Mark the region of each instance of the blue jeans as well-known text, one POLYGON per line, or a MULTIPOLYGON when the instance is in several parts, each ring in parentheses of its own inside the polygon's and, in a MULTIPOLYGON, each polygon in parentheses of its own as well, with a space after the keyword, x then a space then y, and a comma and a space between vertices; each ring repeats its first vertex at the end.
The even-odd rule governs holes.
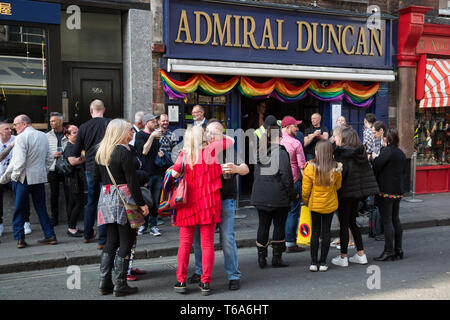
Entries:
MULTIPOLYGON (((88 192, 88 199, 87 204, 85 209, 84 222, 84 238, 87 240, 92 238, 94 230, 93 229, 97 215, 97 210, 100 191, 101 187, 100 183, 95 181, 92 172, 85 171, 88 192)), ((98 244, 104 245, 106 242, 106 225, 102 225, 98 227, 98 244)))
POLYGON ((28 200, 30 194, 43 231, 45 238, 50 238, 55 236, 54 228, 51 222, 46 208, 45 185, 44 183, 31 185, 28 185, 26 179, 23 184, 19 182, 12 182, 12 189, 15 194, 15 205, 13 215, 13 231, 15 240, 25 239, 24 228, 24 224, 27 213, 29 210, 28 200))
POLYGON ((301 180, 294 183, 294 188, 296 193, 300 195, 300 198, 295 201, 295 202, 291 204, 291 208, 288 214, 285 227, 285 238, 287 247, 291 247, 296 245, 297 230, 299 221, 301 204, 302 184, 301 180))
MULTIPOLYGON (((228 276, 228 280, 237 280, 241 278, 241 273, 238 267, 238 255, 234 229, 234 222, 236 206, 236 201, 233 199, 226 199, 221 201, 222 207, 221 218, 221 222, 219 226, 220 232, 220 240, 224 256, 224 264, 225 270, 228 276)), ((193 243, 195 258, 195 273, 201 275, 202 273, 202 255, 200 241, 200 232, 199 227, 196 227, 194 235, 194 243, 193 243)))
POLYGON ((150 209, 150 214, 146 217, 146 221, 144 225, 145 228, 151 227, 150 228, 157 226, 158 207, 159 207, 161 193, 163 181, 164 177, 160 175, 154 175, 152 176, 151 176, 148 183, 148 187, 150 191, 153 201, 153 207, 148 209, 150 209))

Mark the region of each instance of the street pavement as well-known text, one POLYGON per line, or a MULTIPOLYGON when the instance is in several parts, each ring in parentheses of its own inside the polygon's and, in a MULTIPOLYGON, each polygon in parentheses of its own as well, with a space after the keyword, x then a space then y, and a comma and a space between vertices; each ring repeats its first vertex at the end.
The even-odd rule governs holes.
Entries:
MULTIPOLYGON (((55 229, 59 243, 55 245, 37 245, 37 240, 42 239, 43 235, 40 225, 35 223, 32 227, 33 233, 25 238, 29 247, 22 249, 16 249, 16 242, 13 238, 11 225, 6 225, 4 234, 0 239, 0 274, 65 267, 72 265, 85 265, 99 263, 101 250, 97 250, 96 242, 87 244, 83 243, 82 238, 73 238, 66 235, 66 225, 58 225, 55 229)), ((450 194, 446 193, 415 196, 425 201, 421 203, 410 203, 402 200, 401 205, 400 217, 405 230, 410 229, 450 225, 450 194)), ((135 260, 175 256, 178 249, 178 228, 170 226, 170 218, 164 218, 165 223, 159 227, 162 235, 157 237, 147 234, 138 237, 135 260)), ((239 218, 235 218, 235 231, 238 248, 250 248, 254 249, 258 223, 258 218, 256 209, 241 201, 241 206, 237 212, 239 218)), ((368 217, 359 217, 358 222, 362 227, 363 233, 367 233, 368 217)), ((339 228, 335 215, 332 226, 332 235, 337 237, 339 228)), ((215 234, 216 249, 220 250, 219 235, 215 234)), ((79 221, 79 228, 83 229, 83 222, 79 221)), ((366 242, 377 242, 373 239, 369 238, 366 242)), ((376 243, 381 246, 381 242, 376 243)))
MULTIPOLYGON (((110 295, 100 296, 97 289, 99 272, 97 264, 80 266, 78 284, 74 279, 75 269, 62 268, 9 274, 0 274, 0 301, 21 299, 54 300, 108 300, 119 301, 146 300, 140 311, 163 310, 165 317, 180 319, 180 306, 186 305, 191 300, 197 300, 199 305, 211 303, 233 305, 244 299, 243 304, 255 304, 254 299, 269 305, 276 300, 424 300, 450 300, 450 243, 449 238, 450 226, 430 228, 410 229, 404 231, 404 259, 386 262, 379 262, 372 260, 383 251, 383 243, 363 237, 366 251, 369 261, 368 265, 359 265, 351 264, 346 268, 335 266, 330 263, 331 259, 340 253, 337 249, 331 248, 328 257, 329 270, 325 272, 309 272, 310 256, 309 251, 298 253, 284 254, 283 259, 290 264, 288 268, 274 268, 270 267, 271 249, 269 253, 268 266, 261 270, 257 265, 257 254, 254 248, 239 248, 239 267, 242 273, 241 288, 237 291, 230 291, 223 265, 223 253, 217 252, 211 285, 212 291, 210 296, 202 296, 196 284, 188 284, 188 293, 184 295, 175 293, 172 288, 176 281, 176 256, 138 260, 135 265, 148 273, 138 277, 138 281, 129 282, 129 286, 136 286, 139 290, 137 294, 119 298, 110 295)), ((190 276, 194 270, 192 253, 189 268, 190 276)), ((373 312, 382 311, 377 309, 372 305, 373 312)), ((351 249, 348 254, 354 254, 355 250, 351 249)), ((353 312, 348 307, 346 312, 353 312)))

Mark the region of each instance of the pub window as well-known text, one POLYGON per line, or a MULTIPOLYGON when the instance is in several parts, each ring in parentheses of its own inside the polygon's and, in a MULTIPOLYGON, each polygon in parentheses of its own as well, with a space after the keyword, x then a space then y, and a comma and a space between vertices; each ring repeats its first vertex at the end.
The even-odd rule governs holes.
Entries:
POLYGON ((442 16, 450 17, 450 1, 448 0, 440 0, 439 3, 439 15, 442 16))
POLYGON ((203 94, 199 89, 198 91, 188 94, 185 105, 185 122, 186 126, 193 123, 192 110, 194 106, 198 104, 204 107, 205 111, 205 118, 208 119, 214 118, 218 120, 226 127, 226 109, 227 97, 226 95, 218 96, 212 96, 203 94))
POLYGON ((0 25, 0 120, 12 122, 13 118, 20 114, 28 114, 34 123, 46 123, 47 101, 47 63, 45 54, 46 50, 46 38, 45 29, 36 27, 32 27, 11 25, 0 25))

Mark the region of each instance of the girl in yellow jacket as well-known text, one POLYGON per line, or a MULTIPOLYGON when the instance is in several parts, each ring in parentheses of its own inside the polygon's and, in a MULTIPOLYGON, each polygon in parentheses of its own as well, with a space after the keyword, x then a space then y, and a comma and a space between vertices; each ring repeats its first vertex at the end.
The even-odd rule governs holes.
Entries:
POLYGON ((312 227, 310 250, 311 254, 311 261, 310 271, 327 271, 328 267, 326 261, 330 245, 330 233, 333 214, 338 208, 338 199, 337 190, 341 188, 342 178, 342 164, 334 160, 332 145, 329 141, 319 141, 315 148, 315 159, 310 160, 305 167, 303 176, 302 191, 302 196, 303 202, 309 209, 311 213, 312 227), (321 239, 321 253, 320 260, 318 260, 319 240, 319 236, 321 239))

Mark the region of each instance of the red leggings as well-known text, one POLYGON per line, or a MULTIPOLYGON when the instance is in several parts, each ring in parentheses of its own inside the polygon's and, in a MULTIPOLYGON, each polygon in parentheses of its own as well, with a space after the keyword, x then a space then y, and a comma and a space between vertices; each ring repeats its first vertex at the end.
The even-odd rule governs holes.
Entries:
MULTIPOLYGON (((199 226, 200 230, 203 272, 201 278, 201 282, 206 283, 204 282, 211 283, 211 276, 214 264, 215 257, 214 242, 214 236, 216 225, 215 223, 213 224, 199 226)), ((190 226, 188 227, 180 227, 180 240, 177 258, 177 281, 182 282, 186 282, 187 276, 187 270, 189 263, 190 254, 194 237, 195 226, 190 226)))

